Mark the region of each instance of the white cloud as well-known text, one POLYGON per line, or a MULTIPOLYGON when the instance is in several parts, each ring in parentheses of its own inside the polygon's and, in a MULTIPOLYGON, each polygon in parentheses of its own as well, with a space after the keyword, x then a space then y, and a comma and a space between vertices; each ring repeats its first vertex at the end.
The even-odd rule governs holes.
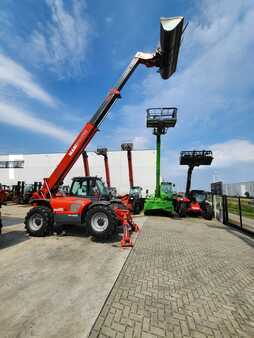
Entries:
POLYGON ((242 165, 250 162, 254 163, 254 144, 247 140, 232 139, 224 143, 220 143, 211 145, 207 148, 212 150, 214 158, 213 165, 220 168, 227 167, 231 167, 236 166, 242 163, 242 165))
POLYGON ((147 143, 147 138, 143 136, 135 136, 132 140, 132 141, 134 144, 135 145, 135 149, 144 149, 147 143))
POLYGON ((31 74, 20 65, 11 59, 0 53, 0 84, 5 85, 10 85, 23 91, 27 95, 32 98, 40 101, 52 107, 56 106, 56 100, 51 96, 36 83, 33 78, 31 74))
POLYGON ((69 132, 64 129, 59 127, 52 123, 42 119, 36 117, 29 112, 24 111, 19 107, 6 103, 0 102, 0 121, 3 123, 26 129, 32 132, 46 135, 64 142, 65 143, 69 143, 73 139, 73 135, 69 132))
POLYGON ((81 71, 82 65, 86 59, 88 42, 88 36, 91 29, 85 14, 85 1, 77 0, 72 0, 71 3, 70 9, 66 9, 66 4, 61 0, 47 0, 47 4, 50 10, 51 15, 46 23, 40 23, 25 43, 25 54, 30 49, 33 61, 39 65, 46 64, 51 70, 55 72, 61 77, 66 77, 76 75, 80 75, 81 71))

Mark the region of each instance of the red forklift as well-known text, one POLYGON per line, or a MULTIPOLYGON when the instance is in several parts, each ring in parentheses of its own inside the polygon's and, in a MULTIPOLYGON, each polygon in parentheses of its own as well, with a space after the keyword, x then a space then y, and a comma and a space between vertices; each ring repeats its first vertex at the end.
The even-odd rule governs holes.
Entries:
POLYGON ((127 205, 129 210, 130 210, 135 214, 139 214, 143 208, 144 204, 144 202, 142 196, 142 187, 138 186, 134 186, 133 170, 132 157, 133 144, 131 143, 124 143, 120 145, 122 150, 127 152, 128 167, 129 177, 129 184, 130 188, 129 193, 121 197, 123 203, 127 205))
POLYGON ((86 226, 91 235, 97 238, 107 238, 112 236, 116 231, 118 225, 123 226, 123 237, 121 243, 122 246, 131 246, 132 244, 129 234, 130 229, 134 230, 138 228, 133 221, 129 211, 121 204, 110 201, 107 191, 101 180, 97 177, 74 177, 72 183, 68 196, 56 196, 59 187, 68 173, 94 136, 113 105, 121 96, 120 92, 137 67, 142 64, 148 67, 158 67, 162 79, 168 79, 176 70, 177 63, 182 34, 184 29, 183 25, 184 21, 184 17, 175 17, 173 18, 160 18, 160 47, 153 53, 148 53, 138 52, 134 57, 113 89, 108 94, 103 102, 89 122, 85 125, 72 144, 58 165, 49 177, 44 179, 44 183, 40 190, 33 194, 33 206, 27 214, 25 220, 25 227, 28 233, 33 236, 44 236, 52 233, 54 225, 65 225, 76 224, 86 226))
POLYGON ((117 192, 115 187, 111 187, 110 171, 109 166, 108 153, 108 149, 106 148, 97 148, 96 153, 98 155, 103 156, 104 160, 105 175, 106 179, 107 189, 111 197, 112 198, 116 198, 117 192))
POLYGON ((176 202, 176 206, 177 212, 180 217, 185 217, 188 215, 197 216, 201 216, 208 220, 212 220, 213 216, 213 212, 211 204, 207 201, 207 193, 203 190, 191 190, 190 192, 192 174, 194 167, 198 167, 201 165, 211 165, 213 160, 213 156, 212 151, 204 150, 200 151, 195 150, 191 151, 182 151, 180 154, 180 165, 188 165, 188 169, 186 186, 185 197, 177 197, 176 202))

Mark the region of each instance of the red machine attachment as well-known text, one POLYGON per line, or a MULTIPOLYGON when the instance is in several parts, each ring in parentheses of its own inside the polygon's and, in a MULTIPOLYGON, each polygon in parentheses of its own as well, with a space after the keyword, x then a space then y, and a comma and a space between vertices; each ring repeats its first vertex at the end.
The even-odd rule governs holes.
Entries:
POLYGON ((125 248, 126 247, 132 247, 133 245, 133 243, 130 236, 129 225, 128 220, 127 222, 128 217, 127 212, 126 212, 123 217, 123 235, 121 241, 120 240, 121 247, 125 248))
POLYGON ((133 243, 130 236, 130 231, 139 232, 140 232, 140 228, 139 228, 138 224, 134 223, 131 217, 130 216, 129 211, 125 210, 121 210, 121 214, 122 212, 121 218, 123 218, 123 234, 122 238, 120 242, 121 247, 125 248, 126 247, 132 247, 133 245, 133 243))

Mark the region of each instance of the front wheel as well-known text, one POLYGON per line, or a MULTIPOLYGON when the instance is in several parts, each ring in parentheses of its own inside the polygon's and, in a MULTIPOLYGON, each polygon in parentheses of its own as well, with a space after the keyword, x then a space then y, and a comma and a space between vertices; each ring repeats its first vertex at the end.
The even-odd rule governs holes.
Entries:
POLYGON ((134 200, 133 203, 133 214, 136 215, 140 213, 141 209, 140 203, 139 202, 134 200))
POLYGON ((27 214, 24 221, 25 225, 25 227, 30 236, 41 237, 51 234, 53 229, 53 215, 51 211, 48 207, 43 206, 39 206, 31 209, 30 210, 27 214))
POLYGON ((99 205, 93 207, 89 210, 88 211, 86 215, 86 223, 88 227, 90 234, 96 238, 101 239, 103 239, 111 237, 112 235, 116 230, 117 224, 118 224, 118 220, 114 211, 111 207, 99 205))

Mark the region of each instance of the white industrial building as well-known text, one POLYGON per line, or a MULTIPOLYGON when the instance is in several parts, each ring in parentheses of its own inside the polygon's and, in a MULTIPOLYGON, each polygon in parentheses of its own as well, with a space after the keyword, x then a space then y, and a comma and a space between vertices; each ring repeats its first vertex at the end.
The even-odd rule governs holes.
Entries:
POLYGON ((249 192, 250 197, 254 197, 254 181, 249 181, 247 182, 241 182, 237 183, 225 184, 223 182, 223 194, 230 196, 241 196, 245 197, 247 192, 248 194, 249 192))
MULTIPOLYGON (((50 154, 36 154, 0 155, 0 183, 8 185, 13 185, 20 181, 25 181, 26 184, 42 181, 44 177, 49 177, 52 172, 65 154, 63 153, 54 153, 50 154)), ((150 194, 155 188, 156 156, 156 150, 136 150, 132 152, 134 180, 134 185, 143 187, 143 195, 148 188, 150 194)), ((111 181, 111 186, 117 188, 118 193, 122 194, 129 192, 129 181, 127 155, 126 151, 109 151, 108 153, 111 181)), ((104 158, 92 152, 88 152, 89 159, 90 175, 102 177, 105 183, 104 158)), ((72 177, 84 175, 84 168, 82 155, 67 175, 64 181, 64 185, 70 185, 72 177)))

